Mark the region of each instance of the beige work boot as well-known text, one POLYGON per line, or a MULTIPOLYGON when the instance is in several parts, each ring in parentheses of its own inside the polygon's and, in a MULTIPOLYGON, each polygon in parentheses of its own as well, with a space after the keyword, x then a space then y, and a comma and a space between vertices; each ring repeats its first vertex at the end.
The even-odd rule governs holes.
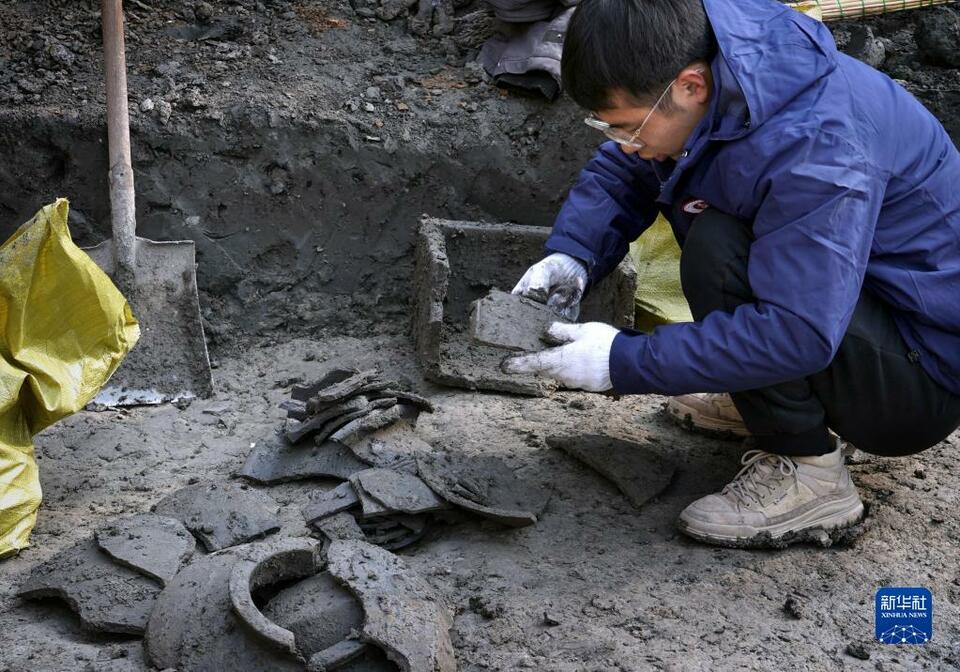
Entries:
POLYGON ((711 393, 696 393, 672 397, 668 400, 666 408, 670 416, 686 429, 713 435, 725 436, 746 437, 751 435, 729 394, 711 393))
POLYGON ((712 544, 741 547, 781 547, 796 541, 829 539, 836 535, 836 531, 858 522, 865 510, 844 463, 841 449, 838 444, 834 451, 825 455, 810 457, 788 457, 757 450, 748 450, 741 459, 743 467, 734 479, 717 494, 709 495, 693 502, 680 514, 678 525, 680 530, 691 537, 712 544))

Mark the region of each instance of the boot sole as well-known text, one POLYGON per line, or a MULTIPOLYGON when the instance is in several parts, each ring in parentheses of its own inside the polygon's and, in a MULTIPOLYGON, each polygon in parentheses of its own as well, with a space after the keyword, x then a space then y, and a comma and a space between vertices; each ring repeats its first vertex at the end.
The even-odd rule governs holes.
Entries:
POLYGON ((864 520, 865 507, 855 491, 846 497, 825 502, 821 505, 805 512, 797 519, 766 527, 750 528, 752 532, 746 535, 733 533, 733 530, 743 527, 738 525, 715 525, 717 532, 696 529, 681 517, 677 520, 678 529, 688 536, 704 543, 735 548, 782 548, 795 543, 811 542, 827 547, 837 543, 848 542, 860 534, 854 529, 864 520), (723 527, 730 528, 730 534, 723 534, 723 527))
POLYGON ((695 409, 676 401, 668 403, 665 410, 668 416, 683 428, 689 431, 716 438, 727 439, 739 439, 749 437, 750 433, 742 422, 727 420, 705 416, 695 409))

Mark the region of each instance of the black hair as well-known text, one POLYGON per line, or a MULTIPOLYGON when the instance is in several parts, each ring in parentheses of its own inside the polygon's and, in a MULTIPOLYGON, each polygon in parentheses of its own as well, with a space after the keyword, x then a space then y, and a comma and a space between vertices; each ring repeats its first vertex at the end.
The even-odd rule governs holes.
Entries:
MULTIPOLYGON (((562 58, 562 86, 581 107, 594 111, 601 111, 612 107, 611 95, 617 90, 623 90, 641 104, 652 103, 675 76, 685 67, 696 61, 711 61, 716 50, 716 41, 701 0, 581 0, 571 18, 565 37, 562 58)), ((663 102, 664 109, 669 109, 670 101, 668 95, 663 102)))

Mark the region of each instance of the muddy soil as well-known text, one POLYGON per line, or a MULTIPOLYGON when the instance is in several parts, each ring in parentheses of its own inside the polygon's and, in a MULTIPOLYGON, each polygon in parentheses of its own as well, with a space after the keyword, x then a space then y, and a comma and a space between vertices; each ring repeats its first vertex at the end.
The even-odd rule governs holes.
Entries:
MULTIPOLYGON (((226 357, 217 371, 217 397, 187 406, 80 413, 37 437, 45 500, 31 549, 1 564, 0 670, 145 670, 141 640, 92 636, 81 630, 77 617, 57 602, 24 603, 11 595, 30 567, 80 540, 112 517, 142 512, 165 495, 198 479, 228 480, 255 444, 270 437, 285 413, 277 407, 289 394, 289 378, 314 377, 331 362, 360 366, 383 364, 388 375, 409 376, 438 403, 435 414, 421 414, 417 432, 436 447, 471 455, 494 455, 505 459, 522 479, 550 488, 553 497, 535 525, 513 530, 479 518, 436 527, 400 554, 427 579, 455 613, 452 637, 461 670, 745 670, 804 669, 948 670, 960 665, 960 569, 955 561, 960 534, 958 477, 955 468, 958 435, 916 457, 893 459, 859 457, 851 470, 871 513, 871 525, 851 547, 799 546, 776 552, 717 549, 692 542, 677 533, 673 520, 689 501, 719 488, 738 470, 739 444, 689 435, 664 416, 659 397, 613 398, 566 392, 544 400, 454 391, 420 382, 406 336, 292 340, 270 347, 251 348, 243 357, 226 357), (613 485, 544 440, 549 436, 598 433, 646 443, 679 466, 668 490, 638 511, 613 485), (873 593, 881 585, 923 585, 932 589, 937 609, 934 642, 921 647, 888 647, 873 642, 873 593), (850 655, 847 649, 868 653, 867 662, 850 655)), ((309 481, 256 487, 278 501, 283 535, 308 534, 299 510, 314 487, 333 487, 337 481, 309 481)))
MULTIPOLYGON (((777 552, 713 549, 678 535, 673 520, 689 501, 721 487, 738 470, 739 444, 688 435, 662 416, 662 397, 623 398, 567 393, 536 399, 449 390, 422 381, 408 340, 415 225, 421 215, 549 225, 566 190, 597 141, 568 99, 552 104, 496 90, 473 63, 485 25, 474 4, 457 11, 463 19, 450 38, 416 37, 401 18, 389 23, 357 15, 346 1, 130 2, 128 45, 140 235, 196 241, 204 321, 216 369, 214 398, 187 405, 77 414, 36 438, 45 501, 30 549, 0 564, 0 670, 146 670, 141 640, 89 635, 70 611, 55 601, 24 603, 12 595, 31 567, 86 537, 112 517, 144 512, 166 494, 194 482, 231 479, 255 444, 269 440, 282 419, 291 378, 311 379, 329 364, 383 365, 389 375, 406 376, 438 403, 437 412, 420 416, 419 433, 431 444, 467 454, 503 456, 523 478, 553 489, 553 498, 536 525, 512 530, 478 518, 436 528, 402 554, 454 609, 453 643, 461 670, 946 670, 960 667, 960 569, 958 565, 960 482, 955 466, 958 435, 914 458, 858 458, 851 471, 872 513, 866 532, 850 546, 824 549, 804 545, 777 552), (662 496, 637 510, 608 482, 544 440, 563 433, 607 435, 650 443, 680 468, 662 496), (927 586, 936 601, 934 641, 921 647, 889 647, 873 643, 873 592, 882 585, 927 586)), ((0 217, 0 238, 58 195, 72 198, 72 233, 84 245, 109 237, 103 97, 95 0, 38 0, 0 3, 0 217)), ((948 22, 951 10, 931 9, 833 27, 839 43, 890 73, 931 108, 960 142, 960 71, 924 36, 922 50, 914 36, 919 21, 948 22)), ((255 486, 280 503, 281 534, 308 535, 299 510, 317 484, 333 488, 335 480, 255 486)))

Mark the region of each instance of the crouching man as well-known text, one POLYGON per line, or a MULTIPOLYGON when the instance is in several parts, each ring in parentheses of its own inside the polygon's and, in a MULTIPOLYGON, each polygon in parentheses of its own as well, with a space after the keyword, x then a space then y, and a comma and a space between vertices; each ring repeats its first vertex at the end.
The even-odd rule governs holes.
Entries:
POLYGON ((681 514, 680 529, 700 541, 744 546, 760 538, 790 538, 801 529, 842 527, 857 521, 864 510, 831 430, 865 452, 886 456, 913 454, 938 443, 960 425, 960 154, 936 118, 890 78, 838 51, 827 28, 773 0, 581 0, 566 35, 562 64, 564 88, 590 114, 585 121, 609 138, 582 172, 560 213, 547 244, 548 257, 529 269, 514 290, 573 315, 584 292, 619 263, 633 241, 663 212, 682 247, 680 276, 695 322, 658 327, 651 335, 620 331, 606 324, 553 325, 553 335, 566 345, 507 361, 506 370, 550 375, 569 388, 624 393, 731 393, 734 410, 715 397, 679 397, 673 403, 733 431, 749 431, 755 441, 735 479, 720 492, 692 502, 681 514))

